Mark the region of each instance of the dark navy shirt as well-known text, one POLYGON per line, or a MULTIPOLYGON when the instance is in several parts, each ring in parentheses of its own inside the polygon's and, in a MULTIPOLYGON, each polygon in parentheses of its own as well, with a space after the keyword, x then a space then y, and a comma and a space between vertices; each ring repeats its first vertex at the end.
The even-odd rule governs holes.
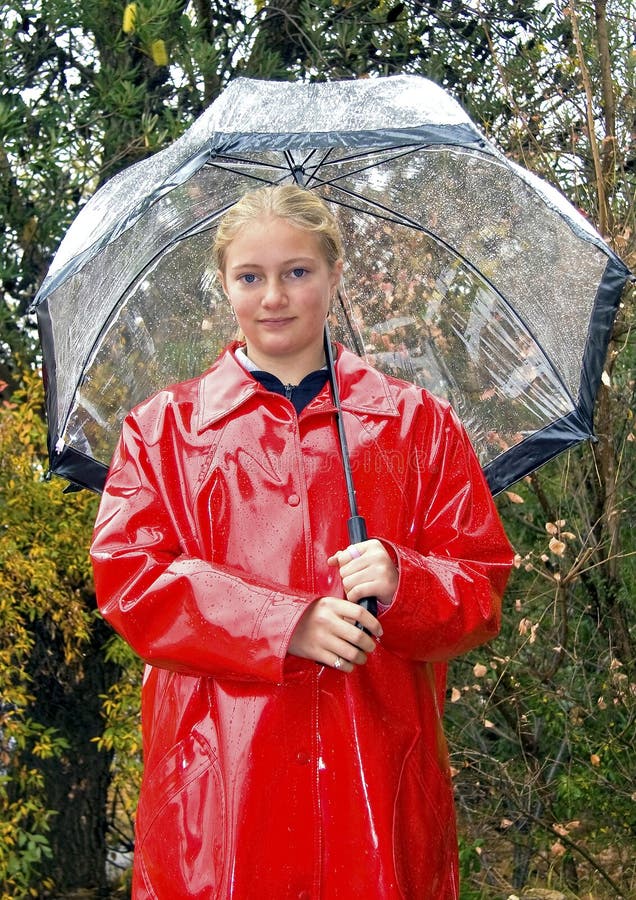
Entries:
POLYGON ((322 369, 310 373, 304 377, 298 385, 286 385, 279 379, 270 373, 253 369, 250 374, 268 390, 284 396, 291 401, 298 415, 317 395, 324 386, 328 378, 328 373, 326 369, 322 369))

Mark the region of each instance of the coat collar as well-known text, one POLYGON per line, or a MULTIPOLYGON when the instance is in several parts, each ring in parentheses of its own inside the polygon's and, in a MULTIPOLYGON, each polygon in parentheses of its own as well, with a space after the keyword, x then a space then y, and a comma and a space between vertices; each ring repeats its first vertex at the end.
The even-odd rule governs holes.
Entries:
MULTIPOLYGON (((202 431, 208 426, 232 413, 256 393, 263 390, 257 381, 240 365, 233 353, 239 342, 232 342, 222 353, 210 369, 201 376, 199 390, 198 431, 202 431)), ((344 410, 382 417, 396 417, 398 413, 387 379, 352 352, 337 343, 336 375, 340 393, 341 405, 344 410)), ((307 412, 334 410, 329 386, 327 384, 317 397, 306 408, 307 412)))

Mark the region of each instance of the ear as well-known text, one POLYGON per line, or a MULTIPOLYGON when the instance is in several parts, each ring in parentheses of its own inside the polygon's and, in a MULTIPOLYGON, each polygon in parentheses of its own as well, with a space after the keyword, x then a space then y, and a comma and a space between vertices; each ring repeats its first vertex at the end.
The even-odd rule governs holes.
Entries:
POLYGON ((223 273, 221 269, 217 269, 216 276, 220 284, 225 295, 227 296, 227 288, 225 278, 223 273))

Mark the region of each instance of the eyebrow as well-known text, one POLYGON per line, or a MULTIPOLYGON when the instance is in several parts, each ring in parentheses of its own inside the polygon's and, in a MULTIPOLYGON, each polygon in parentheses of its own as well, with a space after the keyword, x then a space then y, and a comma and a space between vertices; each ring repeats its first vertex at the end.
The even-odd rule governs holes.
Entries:
MULTIPOLYGON (((316 257, 311 257, 297 257, 282 261, 281 267, 283 267, 298 265, 315 262, 316 257)), ((230 271, 236 271, 247 268, 251 268, 256 269, 263 268, 263 263, 241 262, 237 263, 237 264, 230 266, 230 271)))

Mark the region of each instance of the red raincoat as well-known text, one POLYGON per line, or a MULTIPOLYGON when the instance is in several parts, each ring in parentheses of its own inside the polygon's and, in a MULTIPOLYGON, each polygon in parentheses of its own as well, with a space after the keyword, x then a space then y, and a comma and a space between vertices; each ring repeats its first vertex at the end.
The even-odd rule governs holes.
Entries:
POLYGON ((126 420, 100 508, 92 550, 98 600, 104 615, 147 662, 142 699, 145 771, 137 817, 133 897, 166 900, 345 898, 445 900, 458 897, 456 845, 451 780, 441 721, 447 660, 496 635, 512 555, 472 448, 450 408, 418 389, 381 375, 340 346, 336 368, 359 505, 371 536, 381 538, 399 565, 399 584, 392 605, 380 614, 385 634, 366 664, 348 675, 286 654, 290 636, 308 604, 322 595, 344 596, 337 568, 327 566, 327 557, 348 545, 346 492, 332 402, 328 385, 297 417, 289 400, 264 390, 227 350, 205 375, 162 392, 139 406, 126 420))

